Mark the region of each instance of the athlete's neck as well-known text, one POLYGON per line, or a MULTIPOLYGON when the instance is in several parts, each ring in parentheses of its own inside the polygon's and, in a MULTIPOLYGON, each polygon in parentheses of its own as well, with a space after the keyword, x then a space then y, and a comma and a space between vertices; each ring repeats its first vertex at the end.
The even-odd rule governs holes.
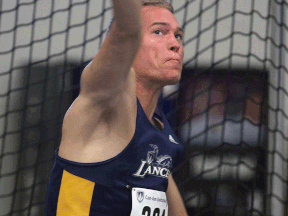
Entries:
POLYGON ((137 92, 137 96, 140 103, 147 117, 152 124, 154 124, 153 117, 153 115, 157 106, 158 100, 161 93, 162 88, 154 86, 148 86, 143 83, 138 81, 137 83, 136 81, 137 92))

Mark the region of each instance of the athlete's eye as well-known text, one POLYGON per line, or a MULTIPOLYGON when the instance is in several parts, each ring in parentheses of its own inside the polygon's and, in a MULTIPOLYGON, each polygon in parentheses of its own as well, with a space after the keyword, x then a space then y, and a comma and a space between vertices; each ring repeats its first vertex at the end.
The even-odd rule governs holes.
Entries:
POLYGON ((157 32, 161 33, 160 32, 162 33, 162 30, 155 30, 154 33, 159 34, 157 32))
POLYGON ((175 34, 175 38, 177 36, 179 36, 179 39, 182 40, 183 36, 184 35, 178 34, 176 36, 175 34))
MULTIPOLYGON (((158 35, 161 33, 163 34, 163 31, 158 29, 153 32, 158 35)), ((176 34, 175 37, 177 38, 178 36, 178 39, 182 40, 183 36, 182 34, 176 34)))

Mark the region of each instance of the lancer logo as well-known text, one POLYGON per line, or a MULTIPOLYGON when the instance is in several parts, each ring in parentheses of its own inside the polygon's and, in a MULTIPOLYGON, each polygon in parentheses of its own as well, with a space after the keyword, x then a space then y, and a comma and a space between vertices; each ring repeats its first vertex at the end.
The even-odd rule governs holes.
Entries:
POLYGON ((168 155, 162 155, 158 156, 158 151, 159 153, 158 146, 156 145, 150 144, 150 146, 155 150, 147 152, 147 156, 146 160, 142 160, 140 166, 137 171, 132 175, 134 176, 144 178, 147 174, 149 175, 153 175, 159 177, 166 178, 167 178, 167 180, 170 173, 170 169, 168 168, 172 167, 172 157, 168 155))
POLYGON ((143 201, 144 197, 144 192, 142 191, 137 191, 137 196, 136 194, 138 202, 142 203, 141 202, 143 201))

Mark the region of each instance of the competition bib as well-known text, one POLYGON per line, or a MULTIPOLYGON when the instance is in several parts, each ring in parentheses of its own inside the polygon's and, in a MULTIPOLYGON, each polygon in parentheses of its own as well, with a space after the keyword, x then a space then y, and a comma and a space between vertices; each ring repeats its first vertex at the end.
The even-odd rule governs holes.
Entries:
POLYGON ((167 201, 166 194, 165 192, 153 190, 142 188, 132 188, 132 207, 131 216, 168 216, 168 205, 167 201))

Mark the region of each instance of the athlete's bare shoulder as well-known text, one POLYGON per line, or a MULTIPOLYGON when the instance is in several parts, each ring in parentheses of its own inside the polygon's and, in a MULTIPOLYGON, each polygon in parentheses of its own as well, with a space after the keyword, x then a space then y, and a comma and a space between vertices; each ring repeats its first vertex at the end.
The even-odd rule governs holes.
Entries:
POLYGON ((126 86, 126 90, 120 93, 116 91, 113 98, 103 98, 99 100, 100 95, 86 94, 81 95, 81 93, 68 110, 64 118, 62 129, 62 138, 59 150, 59 156, 72 161, 82 162, 87 163, 103 161, 115 156, 123 150, 132 138, 136 127, 137 103, 136 93, 135 74, 130 72, 126 86))
POLYGON ((129 76, 131 88, 127 88, 127 91, 117 95, 111 102, 103 102, 105 105, 97 103, 97 99, 93 100, 89 96, 81 95, 76 99, 67 112, 64 118, 62 130, 62 138, 59 150, 59 156, 69 160, 88 163, 89 162, 97 162, 106 160, 115 156, 124 149, 133 137, 136 125, 137 105, 136 91, 132 90, 135 88, 135 76, 132 71, 129 76))

